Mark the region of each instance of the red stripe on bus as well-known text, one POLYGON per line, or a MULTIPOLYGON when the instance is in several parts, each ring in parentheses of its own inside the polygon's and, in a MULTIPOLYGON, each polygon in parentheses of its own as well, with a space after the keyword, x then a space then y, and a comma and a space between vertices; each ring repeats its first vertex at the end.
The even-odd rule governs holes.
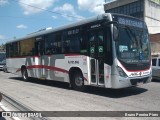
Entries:
MULTIPOLYGON (((27 69, 39 68, 43 68, 52 70, 55 71, 53 70, 58 71, 65 73, 69 73, 67 70, 55 67, 51 66, 37 65, 33 65, 31 66, 27 66, 27 69)), ((15 72, 18 72, 22 70, 20 68, 16 70, 18 71, 15 72)))
POLYGON ((60 71, 61 72, 68 73, 70 72, 64 69, 59 68, 51 66, 44 66, 44 68, 52 70, 60 71))
POLYGON ((56 67, 51 66, 37 65, 33 65, 31 66, 27 66, 27 69, 39 68, 43 68, 55 71, 57 71, 65 73, 69 73, 67 70, 56 67))
MULTIPOLYGON (((39 68, 43 68, 55 71, 64 72, 62 73, 67 73, 68 74, 70 72, 64 69, 59 68, 51 66, 37 65, 33 65, 31 66, 27 66, 27 69, 39 68)), ((16 72, 17 72, 21 71, 20 67, 16 72)), ((87 78, 84 77, 84 80, 87 81, 87 78)))

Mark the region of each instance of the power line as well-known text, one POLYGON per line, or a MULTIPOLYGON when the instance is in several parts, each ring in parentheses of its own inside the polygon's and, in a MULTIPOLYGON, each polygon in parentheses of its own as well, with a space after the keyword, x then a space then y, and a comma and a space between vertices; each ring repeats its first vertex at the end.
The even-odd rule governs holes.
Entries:
POLYGON ((45 9, 41 8, 31 5, 27 4, 23 2, 21 2, 17 0, 13 0, 11 1, 17 2, 22 4, 33 8, 43 10, 41 11, 46 11, 50 13, 58 14, 58 15, 70 17, 79 19, 83 19, 84 18, 73 16, 75 15, 69 15, 58 12, 45 9))

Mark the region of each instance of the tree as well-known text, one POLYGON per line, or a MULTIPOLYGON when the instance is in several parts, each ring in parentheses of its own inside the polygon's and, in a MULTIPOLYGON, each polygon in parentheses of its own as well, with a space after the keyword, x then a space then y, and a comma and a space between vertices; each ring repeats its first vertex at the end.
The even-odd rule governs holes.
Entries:
POLYGON ((4 51, 5 53, 6 49, 6 45, 2 43, 0 46, 0 50, 1 52, 4 51))

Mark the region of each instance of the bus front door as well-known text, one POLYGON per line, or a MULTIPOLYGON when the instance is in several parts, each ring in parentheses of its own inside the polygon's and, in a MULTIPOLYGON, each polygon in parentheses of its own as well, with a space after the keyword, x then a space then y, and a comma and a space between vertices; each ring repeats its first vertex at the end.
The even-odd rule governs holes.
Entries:
POLYGON ((103 32, 101 31, 90 31, 89 38, 89 49, 90 53, 89 51, 90 57, 90 66, 91 70, 90 68, 91 74, 90 72, 91 76, 91 84, 94 85, 99 85, 103 86, 104 84, 104 43, 103 32))

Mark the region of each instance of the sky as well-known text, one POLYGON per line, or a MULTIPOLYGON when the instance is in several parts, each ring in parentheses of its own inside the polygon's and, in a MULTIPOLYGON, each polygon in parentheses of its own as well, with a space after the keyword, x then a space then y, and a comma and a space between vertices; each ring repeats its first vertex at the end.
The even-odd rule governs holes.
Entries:
MULTIPOLYGON (((51 28, 53 29, 57 27, 61 26, 78 21, 84 19, 103 13, 104 13, 104 8, 103 4, 105 3, 105 0, 0 0, 0 44, 4 44, 8 41, 26 36, 27 34, 35 32, 41 29, 47 28, 51 28)), ((109 2, 113 0, 111 0, 106 0, 106 2, 109 2)))

